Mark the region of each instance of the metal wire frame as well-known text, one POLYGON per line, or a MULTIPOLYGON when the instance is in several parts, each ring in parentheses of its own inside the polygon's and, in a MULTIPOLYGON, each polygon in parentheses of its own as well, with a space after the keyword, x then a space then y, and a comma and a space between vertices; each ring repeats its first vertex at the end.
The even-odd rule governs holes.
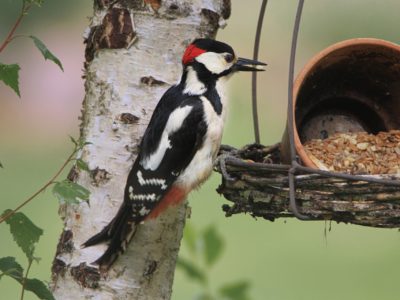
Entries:
POLYGON ((291 163, 291 167, 288 173, 289 183, 289 204, 290 208, 295 216, 299 219, 304 220, 310 220, 310 217, 306 216, 299 212, 296 199, 295 173, 298 166, 296 156, 296 151, 294 141, 294 131, 293 98, 293 90, 294 76, 295 60, 297 45, 298 34, 299 30, 302 12, 304 4, 304 0, 299 0, 296 15, 293 32, 292 39, 290 59, 289 68, 288 91, 288 132, 290 144, 291 163))
MULTIPOLYGON (((260 142, 259 120, 258 118, 257 95, 257 72, 252 72, 252 107, 255 141, 258 145, 260 142)), ((258 60, 260 41, 262 28, 265 12, 268 0, 263 0, 261 5, 260 12, 258 20, 256 32, 254 46, 253 59, 258 60)))

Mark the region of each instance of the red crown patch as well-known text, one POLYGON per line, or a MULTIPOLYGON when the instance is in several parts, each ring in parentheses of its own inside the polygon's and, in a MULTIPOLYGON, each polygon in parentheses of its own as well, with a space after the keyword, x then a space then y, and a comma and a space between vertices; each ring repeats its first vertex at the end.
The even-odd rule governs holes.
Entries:
POLYGON ((195 58, 196 57, 206 52, 206 51, 197 47, 193 44, 190 44, 186 49, 182 59, 183 64, 185 64, 185 65, 193 61, 195 58))

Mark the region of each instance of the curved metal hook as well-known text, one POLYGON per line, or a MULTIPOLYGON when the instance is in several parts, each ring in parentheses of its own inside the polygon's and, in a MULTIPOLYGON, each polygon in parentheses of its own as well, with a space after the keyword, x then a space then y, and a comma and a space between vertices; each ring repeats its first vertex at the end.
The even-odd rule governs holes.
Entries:
POLYGON ((298 219, 303 220, 310 220, 310 217, 303 214, 299 212, 298 206, 296 201, 296 197, 295 176, 297 162, 296 157, 296 153, 294 141, 294 127, 293 104, 293 92, 294 72, 297 43, 299 29, 303 6, 304 6, 304 0, 299 0, 297 10, 293 31, 291 49, 289 69, 288 96, 288 131, 290 143, 290 148, 292 167, 289 171, 288 177, 289 181, 289 206, 292 212, 298 219))

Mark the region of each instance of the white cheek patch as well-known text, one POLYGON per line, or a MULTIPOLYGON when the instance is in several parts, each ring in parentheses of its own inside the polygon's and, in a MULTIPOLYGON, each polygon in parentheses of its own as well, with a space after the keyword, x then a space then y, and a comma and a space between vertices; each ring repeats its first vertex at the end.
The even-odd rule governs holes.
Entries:
POLYGON ((204 65, 210 72, 215 74, 219 74, 229 69, 232 65, 231 63, 227 63, 225 59, 225 57, 226 53, 225 53, 206 52, 196 57, 195 60, 204 65))
POLYGON ((172 112, 169 117, 164 130, 162 134, 160 142, 155 152, 150 155, 146 157, 141 161, 141 165, 148 170, 156 170, 159 166, 161 162, 164 157, 166 150, 172 148, 170 141, 169 136, 180 129, 183 123, 186 118, 190 113, 193 107, 191 106, 185 106, 183 107, 179 107, 172 112))

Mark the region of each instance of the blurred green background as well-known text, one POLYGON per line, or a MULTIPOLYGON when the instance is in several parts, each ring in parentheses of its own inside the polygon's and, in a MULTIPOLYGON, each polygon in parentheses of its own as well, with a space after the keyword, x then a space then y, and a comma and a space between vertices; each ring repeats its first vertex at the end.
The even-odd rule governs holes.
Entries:
MULTIPOLYGON (((334 223, 325 238, 324 231, 327 225, 323 222, 301 222, 293 219, 270 222, 244 215, 225 218, 220 206, 227 202, 215 192, 220 179, 216 173, 201 190, 191 195, 192 216, 189 222, 199 230, 214 223, 225 239, 225 253, 212 270, 210 280, 212 290, 224 283, 242 279, 251 281, 251 299, 304 300, 320 299, 329 300, 354 300, 399 299, 400 257, 400 233, 396 230, 374 229, 334 223)), ((41 9, 34 8, 17 33, 37 36, 61 59, 65 70, 64 74, 52 62, 45 62, 30 40, 17 38, 0 57, 2 63, 20 63, 22 69, 20 74, 21 100, 9 89, 0 84, 0 159, 5 168, 0 170, 0 211, 14 207, 44 183, 56 171, 72 148, 67 135, 77 135, 78 118, 84 93, 82 80, 83 50, 82 35, 92 11, 92 0, 47 0, 41 9)), ((332 43, 355 37, 376 37, 400 43, 399 0, 306 0, 299 37, 296 73, 316 53, 332 43)), ((297 1, 269 0, 262 34, 261 59, 269 64, 266 72, 260 75, 259 102, 262 143, 271 144, 280 140, 285 124, 288 68, 291 34, 297 1)), ((31 276, 50 281, 50 268, 62 224, 57 214, 58 204, 50 192, 45 192, 22 211, 36 224, 45 230, 36 253, 43 261, 32 267, 31 276)), ((250 99, 250 74, 240 74, 233 78, 230 85, 231 103, 230 114, 223 142, 238 147, 253 141, 250 99)), ((231 17, 226 28, 219 31, 217 38, 232 45, 240 57, 251 57, 260 0, 246 1, 233 0, 231 17)), ((0 39, 4 38, 19 12, 20 1, 0 0, 0 39)), ((198 289, 181 271, 177 271, 174 285, 173 300, 191 299, 198 289)), ((13 242, 7 226, 0 225, 0 256, 16 256, 22 265, 26 258, 13 242)), ((19 299, 19 287, 12 279, 2 278, 0 282, 0 299, 19 299)), ((187 255, 187 249, 183 246, 181 255, 187 255)), ((27 292, 25 299, 36 299, 27 292)))

